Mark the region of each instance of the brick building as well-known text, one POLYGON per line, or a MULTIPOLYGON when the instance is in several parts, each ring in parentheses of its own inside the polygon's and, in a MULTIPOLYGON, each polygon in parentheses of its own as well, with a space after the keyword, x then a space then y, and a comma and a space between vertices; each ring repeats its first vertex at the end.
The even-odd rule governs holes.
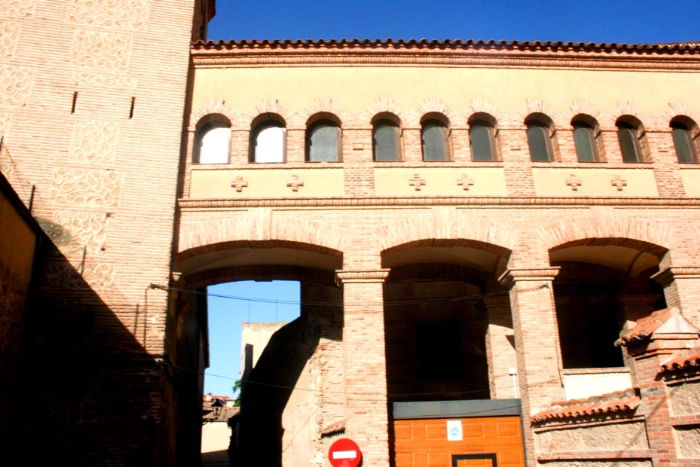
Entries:
POLYGON ((40 426, 28 425, 23 414, 12 414, 14 446, 30 449, 38 431, 47 457, 67 465, 197 465, 201 409, 201 371, 207 362, 206 301, 196 292, 213 283, 244 279, 296 279, 302 283, 302 316, 274 334, 245 384, 234 453, 240 465, 326 465, 327 446, 340 434, 358 441, 368 465, 485 465, 686 466, 700 463, 700 398, 697 351, 700 322, 700 209, 700 99, 697 93, 700 45, 625 45, 452 41, 202 41, 214 2, 153 1, 107 2, 12 0, 0 5, 2 36, 0 43, 2 170, 58 249, 36 268, 22 338, 17 341, 19 393, 39 399, 40 426))

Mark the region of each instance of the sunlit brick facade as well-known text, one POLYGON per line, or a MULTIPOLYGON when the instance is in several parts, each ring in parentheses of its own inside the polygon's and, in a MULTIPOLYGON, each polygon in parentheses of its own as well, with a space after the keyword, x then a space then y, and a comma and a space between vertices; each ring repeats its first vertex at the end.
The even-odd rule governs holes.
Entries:
POLYGON ((365 466, 450 465, 483 455, 500 465, 683 466, 700 464, 700 393, 697 352, 700 317, 700 148, 699 45, 642 46, 456 41, 280 41, 202 42, 214 2, 155 1, 111 2, 12 0, 0 7, 0 118, 2 171, 54 244, 35 264, 21 336, 17 338, 17 392, 4 396, 3 408, 29 397, 37 402, 33 418, 18 409, 7 417, 17 429, 3 436, 25 452, 40 438, 47 458, 68 465, 197 465, 199 452, 202 372, 207 363, 206 302, 201 288, 224 281, 288 279, 301 281, 301 317, 276 332, 246 379, 231 453, 234 465, 324 466, 329 445, 340 435, 354 439, 363 450, 365 466), (446 420, 459 421, 461 441, 448 439, 446 420))

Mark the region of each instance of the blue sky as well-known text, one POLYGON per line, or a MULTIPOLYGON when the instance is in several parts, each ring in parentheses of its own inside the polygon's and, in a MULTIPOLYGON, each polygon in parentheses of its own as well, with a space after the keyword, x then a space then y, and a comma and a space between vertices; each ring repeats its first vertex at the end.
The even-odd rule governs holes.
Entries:
POLYGON ((232 386, 240 374, 241 334, 242 322, 289 322, 299 316, 299 283, 292 281, 278 281, 264 282, 242 281, 217 285, 208 288, 209 333, 210 343, 210 366, 205 373, 205 392, 232 397, 232 386), (241 300, 227 297, 251 298, 251 300, 241 300), (294 302, 293 304, 278 302, 294 302))
MULTIPOLYGON (((304 0, 295 2, 274 0, 217 0, 217 15, 210 24, 209 39, 281 39, 398 38, 523 40, 625 43, 656 43, 700 41, 700 9, 697 0, 683 1, 659 0, 605 0, 540 2, 532 0, 444 0, 362 1, 304 0)), ((232 396, 231 387, 240 370, 240 335, 242 322, 288 321, 298 315, 298 305, 284 305, 210 297, 209 306, 211 367, 206 371, 205 392, 232 396)), ((298 283, 264 283, 240 282, 212 287, 209 292, 225 295, 299 302, 298 283)))
POLYGON ((382 1, 364 0, 302 0, 293 2, 276 0, 217 0, 217 14, 210 24, 209 39, 281 39, 398 38, 528 40, 635 43, 655 43, 700 41, 700 9, 697 0, 598 0, 578 1, 564 0, 548 2, 529 0, 386 0, 382 1))

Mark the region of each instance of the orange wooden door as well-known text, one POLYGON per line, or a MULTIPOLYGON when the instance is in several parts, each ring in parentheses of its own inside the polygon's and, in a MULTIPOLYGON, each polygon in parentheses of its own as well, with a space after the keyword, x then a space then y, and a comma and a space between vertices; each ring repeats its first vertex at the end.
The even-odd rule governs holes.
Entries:
POLYGON ((493 462, 489 459, 456 459, 456 467, 493 467, 493 462))
POLYGON ((466 418, 460 419, 462 430, 462 441, 447 441, 447 419, 399 420, 394 421, 394 458, 396 467, 493 467, 493 461, 488 458, 476 458, 458 459, 462 456, 480 454, 495 454, 497 467, 525 467, 521 427, 519 417, 490 417, 486 418, 466 418))

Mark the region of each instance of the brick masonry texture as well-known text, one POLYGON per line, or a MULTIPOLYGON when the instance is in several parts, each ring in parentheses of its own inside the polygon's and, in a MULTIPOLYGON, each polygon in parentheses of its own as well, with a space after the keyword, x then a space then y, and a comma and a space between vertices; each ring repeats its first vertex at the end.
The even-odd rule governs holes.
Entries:
MULTIPOLYGON (((255 440, 256 429, 275 429, 263 448, 271 464, 322 466, 331 438, 322 436, 323 427, 338 424, 364 448, 366 466, 390 466, 392 445, 389 375, 410 376, 386 338, 409 321, 385 312, 387 291, 416 299, 424 286, 479 295, 468 310, 483 327, 484 385, 492 399, 520 398, 527 465, 611 466, 690 465, 700 462, 692 445, 698 439, 697 371, 657 378, 660 364, 697 343, 697 335, 655 336, 622 351, 642 401, 634 413, 533 427, 530 416, 562 399, 564 369, 556 295, 558 286, 571 278, 572 263, 623 275, 632 292, 620 294, 621 321, 635 321, 652 311, 656 300, 679 308, 690 323, 700 327, 699 165, 678 163, 669 123, 681 116, 697 144, 700 103, 696 89, 700 63, 697 47, 598 47, 569 44, 423 43, 194 43, 203 33, 214 2, 170 0, 88 1, 76 0, 11 0, 0 5, 0 168, 51 241, 36 253, 31 293, 13 285, 1 300, 6 309, 29 297, 18 353, 18 394, 5 396, 39 401, 30 413, 12 413, 18 449, 29 448, 35 438, 47 440, 46 452, 65 465, 193 465, 198 462, 201 372, 205 363, 206 301, 189 291, 229 279, 301 279, 303 318, 278 337, 279 348, 296 351, 297 359, 271 359, 272 376, 286 377, 285 399, 255 412, 265 390, 243 396, 253 404, 241 409, 242 439, 255 440), (285 161, 278 164, 250 163, 251 130, 270 117, 285 125, 285 161), (323 118, 339 123, 339 162, 305 163, 307 127, 323 118), (216 166, 195 163, 198 138, 211 121, 231 128, 229 160, 216 166), (400 122, 399 161, 373 162, 372 124, 381 115, 400 122), (431 117, 445 122, 450 160, 423 162, 420 125, 431 117), (531 162, 524 121, 532 114, 548 116, 552 161, 531 162), (582 114, 595 120, 599 162, 578 163, 571 120, 582 114), (623 163, 615 122, 623 115, 640 120, 641 162, 623 163), (475 117, 492 120, 493 161, 475 162, 468 134, 475 117), (403 283, 397 274, 415 273, 403 283)), ((264 446, 251 440, 239 453, 245 457, 264 446)), ((2 336, 11 336, 20 325, 2 322, 2 336)), ((2 267, 2 287, 18 283, 2 267)))

